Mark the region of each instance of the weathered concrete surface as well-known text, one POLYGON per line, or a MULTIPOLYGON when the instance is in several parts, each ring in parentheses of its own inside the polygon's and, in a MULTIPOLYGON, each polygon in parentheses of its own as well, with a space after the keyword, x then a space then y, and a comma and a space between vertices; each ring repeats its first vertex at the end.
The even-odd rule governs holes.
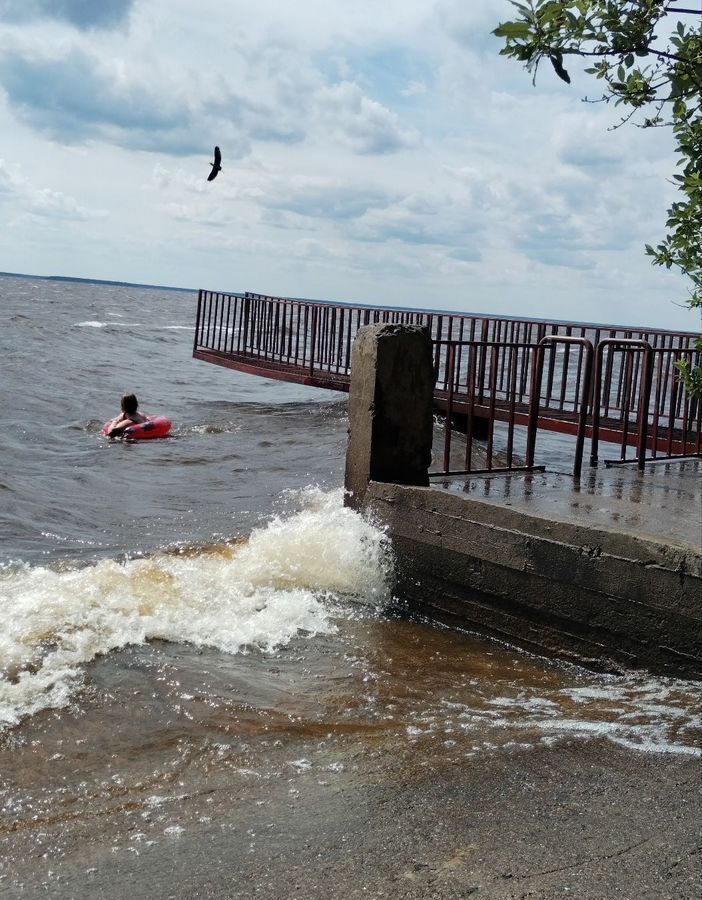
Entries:
POLYGON ((396 324, 381 324, 361 328, 354 343, 352 354, 352 379, 349 400, 349 439, 346 461, 345 487, 349 493, 347 502, 356 508, 361 505, 369 480, 390 481, 402 484, 428 485, 428 467, 431 461, 433 388, 434 378, 430 337, 422 327, 396 324))
POLYGON ((67 708, 42 712, 0 737, 0 899, 5 900, 254 900, 355 900, 359 898, 510 900, 699 900, 702 887, 702 760, 695 753, 695 699, 700 693, 646 676, 619 680, 542 663, 454 632, 374 617, 340 620, 337 635, 302 635, 281 651, 230 656, 217 650, 157 642, 105 655, 85 668, 86 692, 67 708), (654 702, 665 691, 682 715, 663 724, 654 702), (584 690, 608 696, 580 715, 584 690), (494 725, 476 725, 473 713, 495 711, 494 725), (649 723, 620 730, 627 712, 649 723), (639 699, 623 700, 621 693, 643 689, 639 699))
MULTIPOLYGON (((357 900, 363 898, 398 900, 564 900, 699 900, 702 884, 702 799, 699 758, 632 753, 608 742, 597 741, 482 755, 442 767, 421 768, 414 747, 386 756, 349 739, 344 769, 333 787, 320 781, 316 771, 300 777, 292 794, 287 779, 244 779, 234 771, 212 772, 208 784, 194 785, 187 771, 173 787, 173 813, 184 826, 179 833, 156 842, 143 840, 138 820, 125 818, 125 810, 104 801, 86 818, 72 814, 3 836, 9 857, 19 861, 9 869, 11 884, 0 885, 0 896, 9 900, 93 900, 208 900, 212 898, 283 900, 357 900), (47 860, 44 844, 59 843, 60 850, 47 860)), ((301 742, 293 759, 311 754, 301 742)))
POLYGON ((583 525, 575 518, 559 521, 545 515, 532 515, 510 506, 434 488, 417 488, 371 483, 365 503, 379 521, 388 525, 398 559, 398 593, 412 610, 436 620, 480 631, 533 650, 579 659, 600 667, 647 666, 659 671, 702 677, 702 555, 694 543, 664 541, 650 536, 583 525))
MULTIPOLYGON (((468 494, 487 503, 518 510, 557 522, 588 526, 608 531, 652 538, 670 545, 702 547, 702 461, 690 459, 648 464, 643 473, 632 467, 586 467, 581 478, 555 471, 487 476, 432 478, 432 486, 444 488, 458 495, 468 494)), ((563 467, 570 468, 569 455, 561 450, 563 467)))

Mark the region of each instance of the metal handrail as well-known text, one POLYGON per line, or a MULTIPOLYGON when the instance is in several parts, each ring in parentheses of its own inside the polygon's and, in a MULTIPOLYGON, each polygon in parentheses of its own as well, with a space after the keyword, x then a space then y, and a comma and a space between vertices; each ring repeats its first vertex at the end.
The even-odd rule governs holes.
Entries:
MULTIPOLYGON (((598 455, 602 406, 602 372, 604 353, 608 347, 630 351, 640 351, 645 356, 639 396, 637 460, 639 470, 644 470, 646 458, 647 430, 652 378, 652 349, 650 343, 644 340, 611 338, 601 341, 597 346, 595 353, 595 378, 592 423, 592 435, 590 464, 596 467, 598 463, 598 455)), ((622 444, 623 462, 624 458, 629 421, 630 383, 631 352, 627 356, 627 366, 623 394, 622 421, 624 440, 622 444)))
POLYGON ((580 387, 579 409, 575 456, 573 475, 578 478, 581 473, 585 439, 587 426, 588 404, 590 399, 593 359, 593 346, 590 340, 578 337, 550 335, 543 338, 533 352, 535 356, 532 372, 532 388, 530 401, 529 424, 526 459, 527 466, 533 466, 539 412, 545 348, 559 343, 582 346, 585 356, 585 368, 580 387))
MULTIPOLYGON (((578 421, 573 474, 577 477, 581 474, 592 380, 593 346, 587 338, 551 335, 543 338, 537 346, 517 343, 439 341, 437 345, 446 347, 446 371, 444 382, 447 390, 445 412, 446 416, 443 455, 443 470, 435 475, 543 469, 535 464, 535 447, 541 410, 546 408, 552 416, 562 414, 565 395, 568 387, 569 367, 567 358, 561 375, 560 407, 545 408, 541 402, 545 349, 561 344, 581 348, 576 377, 573 384, 575 399, 573 403, 578 412, 578 421), (456 355, 465 347, 469 354, 466 374, 467 390, 470 401, 466 422, 466 461, 464 470, 451 470, 452 421, 454 416, 457 381, 456 355), (487 467, 478 471, 472 467, 473 436, 472 432, 476 395, 475 382, 478 355, 483 358, 488 350, 490 359, 486 365, 489 375, 486 399, 489 411, 486 444, 487 467), (508 427, 506 465, 499 468, 493 467, 493 438, 496 413, 497 380, 504 357, 508 356, 508 392, 511 398, 505 413, 508 427), (516 401, 519 351, 528 351, 532 357, 532 374, 527 413, 517 414, 516 401), (515 465, 513 458, 514 429, 517 424, 527 424, 525 465, 515 465)), ((550 397, 555 377, 554 366, 550 366, 550 397)), ((436 354, 435 367, 439 367, 440 356, 436 354)))
MULTIPOLYGON (((349 390, 351 347, 360 327, 377 322, 415 324, 426 328, 432 339, 436 372, 435 405, 443 411, 450 405, 473 424, 498 418, 510 426, 527 424, 530 409, 542 428, 576 435, 576 466, 583 441, 591 398, 585 390, 589 365, 584 348, 572 354, 574 346, 595 348, 596 387, 594 391, 592 464, 597 463, 599 441, 621 443, 621 462, 626 462, 627 445, 637 445, 637 461, 642 468, 650 444, 654 459, 702 454, 700 411, 680 388, 674 363, 683 358, 699 365, 702 353, 694 348, 695 333, 628 328, 422 310, 328 303, 252 294, 227 294, 199 291, 193 356, 249 373, 344 391, 349 390), (550 345, 555 349, 547 358, 544 353, 550 345)), ((488 427, 488 455, 492 454, 492 430, 488 427)))

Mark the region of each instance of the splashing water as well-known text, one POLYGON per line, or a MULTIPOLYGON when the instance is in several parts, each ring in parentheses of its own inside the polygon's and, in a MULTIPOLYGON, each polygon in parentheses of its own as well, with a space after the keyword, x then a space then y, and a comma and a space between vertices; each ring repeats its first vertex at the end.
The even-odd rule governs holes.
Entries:
POLYGON ((0 575, 0 730, 44 708, 65 706, 79 683, 83 664, 109 651, 155 639, 206 646, 233 653, 259 648, 267 650, 284 645, 297 633, 324 634, 335 630, 334 618, 343 615, 341 599, 355 598, 379 607, 390 596, 390 547, 384 534, 342 504, 342 491, 327 493, 312 488, 291 499, 303 504, 302 509, 271 521, 267 526, 253 531, 247 542, 196 550, 158 553, 150 557, 122 562, 107 560, 86 568, 57 570, 43 567, 27 567, 0 575))

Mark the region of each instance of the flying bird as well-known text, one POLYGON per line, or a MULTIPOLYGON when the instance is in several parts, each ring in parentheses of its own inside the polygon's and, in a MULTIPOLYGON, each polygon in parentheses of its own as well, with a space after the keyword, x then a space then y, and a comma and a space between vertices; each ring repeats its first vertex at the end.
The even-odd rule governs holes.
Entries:
POLYGON ((219 147, 215 145, 214 152, 214 162, 210 164, 212 169, 207 179, 209 182, 215 179, 219 171, 221 171, 221 152, 219 147))

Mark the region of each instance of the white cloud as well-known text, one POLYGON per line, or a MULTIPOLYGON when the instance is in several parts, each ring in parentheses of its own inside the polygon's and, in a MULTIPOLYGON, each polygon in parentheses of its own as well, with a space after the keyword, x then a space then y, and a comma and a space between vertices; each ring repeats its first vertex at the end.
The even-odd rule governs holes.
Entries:
POLYGON ((23 192, 23 181, 17 174, 8 168, 4 160, 0 159, 0 197, 15 197, 23 192))
POLYGON ((363 154, 385 154, 416 146, 419 140, 419 135, 415 129, 403 127, 398 115, 381 104, 365 96, 358 85, 350 82, 344 82, 327 88, 322 94, 319 102, 321 126, 330 128, 337 137, 346 141, 353 151, 363 154))
POLYGON ((72 274, 231 289, 245 288, 292 294, 577 318, 640 319, 694 328, 693 319, 669 303, 685 297, 684 283, 674 275, 651 268, 642 247, 665 232, 665 210, 675 195, 666 179, 675 167, 669 136, 625 129, 609 132, 617 112, 578 101, 592 84, 575 71, 570 89, 544 71, 535 89, 519 66, 498 56, 499 42, 489 32, 512 11, 507 0, 478 5, 452 0, 299 0, 297 4, 175 0, 114 0, 83 13, 75 5, 41 1, 1 4, 0 13, 12 19, 0 38, 0 120, 5 164, 0 166, 0 203, 14 221, 71 222, 65 235, 49 228, 5 229, 0 268, 72 274), (223 149, 223 171, 212 184, 206 181, 214 143, 223 149))
POLYGON ((64 219, 78 221, 88 221, 105 218, 107 214, 105 210, 91 209, 82 206, 71 196, 47 187, 37 188, 25 177, 16 171, 9 169, 4 160, 0 159, 0 204, 4 199, 12 201, 15 207, 19 206, 26 212, 39 217, 49 219, 64 219))

